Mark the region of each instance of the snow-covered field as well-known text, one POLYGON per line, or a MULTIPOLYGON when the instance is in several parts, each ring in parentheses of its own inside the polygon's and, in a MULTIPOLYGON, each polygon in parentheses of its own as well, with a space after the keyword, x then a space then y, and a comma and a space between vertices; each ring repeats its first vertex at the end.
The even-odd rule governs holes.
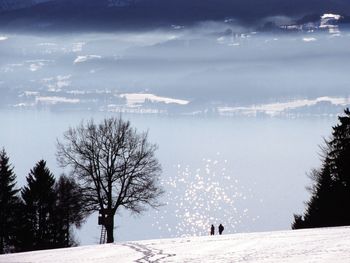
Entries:
POLYGON ((145 262, 256 262, 282 263, 291 262, 301 263, 306 262, 344 263, 350 261, 350 227, 314 229, 292 231, 282 231, 226 235, 156 240, 152 240, 80 247, 4 255, 0 256, 0 262, 13 263, 54 263, 77 262, 95 263, 136 262, 140 263, 145 262))

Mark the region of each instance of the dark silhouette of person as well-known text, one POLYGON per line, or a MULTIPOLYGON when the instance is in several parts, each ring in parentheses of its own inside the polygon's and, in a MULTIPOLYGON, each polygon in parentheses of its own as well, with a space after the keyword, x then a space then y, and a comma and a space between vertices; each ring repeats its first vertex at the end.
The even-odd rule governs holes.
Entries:
POLYGON ((215 229, 214 225, 211 225, 210 235, 214 235, 215 233, 215 229))
POLYGON ((220 224, 218 228, 220 236, 221 234, 222 236, 222 232, 224 231, 224 228, 222 224, 220 224))

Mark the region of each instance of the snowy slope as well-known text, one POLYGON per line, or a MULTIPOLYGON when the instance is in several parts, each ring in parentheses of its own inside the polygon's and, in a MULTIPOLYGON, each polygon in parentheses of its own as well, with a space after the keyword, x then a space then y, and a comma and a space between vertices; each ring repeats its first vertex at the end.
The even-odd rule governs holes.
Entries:
POLYGON ((82 262, 87 263, 146 262, 258 262, 280 263, 292 262, 300 263, 307 262, 341 263, 350 262, 350 227, 341 227, 337 228, 330 228, 272 232, 212 236, 144 241, 80 247, 74 248, 42 251, 5 255, 0 256, 0 262, 7 263, 55 263, 82 262))

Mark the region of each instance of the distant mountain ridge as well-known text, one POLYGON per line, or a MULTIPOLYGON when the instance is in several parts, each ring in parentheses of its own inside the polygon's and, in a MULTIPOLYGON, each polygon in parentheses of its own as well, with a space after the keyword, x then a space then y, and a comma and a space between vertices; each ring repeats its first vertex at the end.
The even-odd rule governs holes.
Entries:
POLYGON ((16 10, 24 8, 27 8, 44 2, 53 1, 51 0, 1 0, 0 3, 0 13, 12 10, 16 10))
POLYGON ((174 24, 186 25, 202 21, 215 20, 223 20, 227 18, 233 18, 245 24, 256 23, 267 17, 276 16, 301 17, 309 14, 338 13, 345 15, 350 15, 350 1, 346 0, 224 0, 11 0, 0 0, 0 21, 1 29, 21 29, 25 30, 32 29, 93 29, 103 29, 107 30, 163 26, 174 24))

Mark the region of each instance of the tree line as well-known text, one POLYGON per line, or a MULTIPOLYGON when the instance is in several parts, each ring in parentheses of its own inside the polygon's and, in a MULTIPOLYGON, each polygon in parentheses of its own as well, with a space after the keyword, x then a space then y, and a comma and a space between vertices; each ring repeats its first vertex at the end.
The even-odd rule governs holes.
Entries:
POLYGON ((76 244, 73 233, 73 227, 80 227, 87 215, 88 215, 84 209, 83 199, 80 187, 73 178, 62 175, 56 180, 44 160, 39 160, 30 171, 26 179, 26 185, 19 189, 16 186, 16 176, 6 151, 3 148, 0 154, 0 230, 0 253, 15 252, 67 247, 72 246, 76 244))
POLYGON ((294 215, 294 220, 292 224, 292 229, 339 226, 350 225, 350 135, 350 110, 346 108, 343 115, 338 117, 338 124, 334 126, 330 138, 325 140, 324 144, 321 148, 321 166, 317 169, 312 170, 309 176, 313 182, 312 186, 307 188, 310 193, 310 199, 306 203, 306 208, 304 213, 294 215))
POLYGON ((155 155, 158 146, 148 142, 148 133, 138 133, 131 125, 129 121, 113 117, 108 118, 97 124, 92 120, 82 123, 75 128, 71 128, 65 132, 62 141, 57 141, 57 160, 60 166, 70 169, 70 176, 62 175, 56 180, 55 176, 51 173, 44 160, 40 160, 30 171, 27 177, 26 185, 19 189, 16 185, 16 176, 5 149, 0 152, 0 253, 15 252, 68 247, 76 245, 73 233, 74 227, 80 227, 88 215, 95 211, 99 211, 102 217, 100 223, 107 230, 107 243, 114 242, 114 219, 116 212, 123 208, 135 213, 141 213, 149 207, 157 207, 162 204, 157 200, 163 192, 159 182, 161 167, 155 155))

